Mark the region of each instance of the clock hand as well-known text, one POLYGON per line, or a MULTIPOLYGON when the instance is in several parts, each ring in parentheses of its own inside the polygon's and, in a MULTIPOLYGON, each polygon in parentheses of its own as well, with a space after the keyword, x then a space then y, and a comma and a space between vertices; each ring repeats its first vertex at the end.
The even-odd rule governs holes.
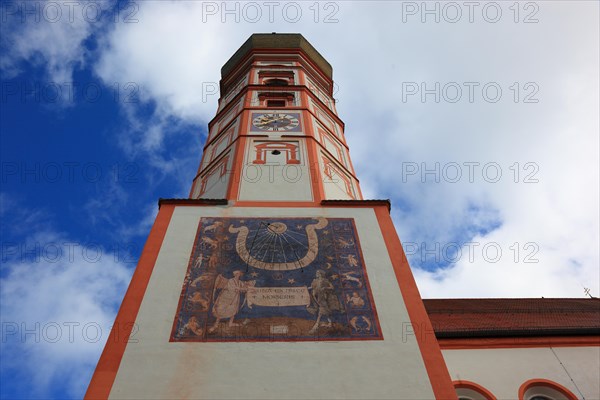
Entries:
POLYGON ((289 118, 285 117, 281 117, 265 120, 259 123, 256 124, 258 125, 263 125, 282 120, 285 120, 289 118))
POLYGON ((289 120, 289 118, 285 116, 277 118, 276 118, 270 121, 273 122, 284 120, 289 120))
POLYGON ((258 125, 260 126, 268 124, 275 121, 276 120, 266 120, 261 122, 260 122, 255 125, 258 125))

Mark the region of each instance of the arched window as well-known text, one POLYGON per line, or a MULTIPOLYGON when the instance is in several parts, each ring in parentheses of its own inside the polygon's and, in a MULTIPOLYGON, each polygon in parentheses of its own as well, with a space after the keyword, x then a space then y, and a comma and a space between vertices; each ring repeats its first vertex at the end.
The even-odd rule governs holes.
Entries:
POLYGON ((264 80, 264 84, 268 86, 287 86, 289 83, 289 81, 284 79, 274 78, 270 78, 272 79, 266 79, 264 80))
POLYGON ((482 386, 470 381, 459 380, 453 382, 459 400, 496 400, 496 398, 490 391, 486 389, 482 386))
POLYGON ((519 389, 519 400, 577 400, 577 397, 569 390, 563 386, 555 382, 544 379, 532 379, 523 383, 519 389))

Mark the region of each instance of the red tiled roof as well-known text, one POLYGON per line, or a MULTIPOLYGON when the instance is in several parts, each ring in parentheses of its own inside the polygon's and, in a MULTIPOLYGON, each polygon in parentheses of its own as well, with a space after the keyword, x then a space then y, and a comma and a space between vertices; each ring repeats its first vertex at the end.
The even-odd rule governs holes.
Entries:
POLYGON ((424 304, 429 316, 437 338, 520 336, 566 335, 600 335, 600 299, 595 298, 583 299, 570 298, 512 299, 424 299, 424 304))

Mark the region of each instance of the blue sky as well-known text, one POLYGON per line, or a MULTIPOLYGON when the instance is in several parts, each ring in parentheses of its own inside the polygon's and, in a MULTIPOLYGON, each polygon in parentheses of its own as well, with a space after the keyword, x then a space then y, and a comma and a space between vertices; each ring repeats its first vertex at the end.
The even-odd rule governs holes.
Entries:
POLYGON ((339 111, 365 198, 391 198, 393 216, 423 297, 582 297, 584 285, 599 296, 598 215, 598 2, 531 2, 515 11, 502 2, 497 20, 489 2, 482 2, 469 19, 469 9, 452 9, 431 1, 432 15, 415 2, 320 2, 316 8, 307 3, 281 2, 272 14, 260 3, 232 3, 229 14, 218 2, 140 2, 82 1, 69 12, 67 2, 5 2, 1 3, 0 101, 2 260, 0 271, 2 330, 0 372, 2 398, 78 398, 82 397, 156 213, 158 197, 186 197, 200 158, 207 123, 216 111, 218 95, 213 92, 223 63, 254 32, 301 32, 332 63, 339 111))

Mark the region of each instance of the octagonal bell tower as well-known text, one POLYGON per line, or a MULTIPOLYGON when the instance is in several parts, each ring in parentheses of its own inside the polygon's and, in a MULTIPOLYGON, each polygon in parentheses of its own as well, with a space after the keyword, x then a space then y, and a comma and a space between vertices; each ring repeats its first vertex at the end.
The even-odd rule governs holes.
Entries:
POLYGON ((210 123, 201 163, 190 194, 191 198, 225 198, 234 202, 289 202, 318 203, 326 199, 358 200, 362 198, 358 180, 355 175, 344 136, 344 125, 337 114, 333 97, 332 67, 300 34, 266 34, 251 36, 222 68, 221 97, 216 116, 210 123))

